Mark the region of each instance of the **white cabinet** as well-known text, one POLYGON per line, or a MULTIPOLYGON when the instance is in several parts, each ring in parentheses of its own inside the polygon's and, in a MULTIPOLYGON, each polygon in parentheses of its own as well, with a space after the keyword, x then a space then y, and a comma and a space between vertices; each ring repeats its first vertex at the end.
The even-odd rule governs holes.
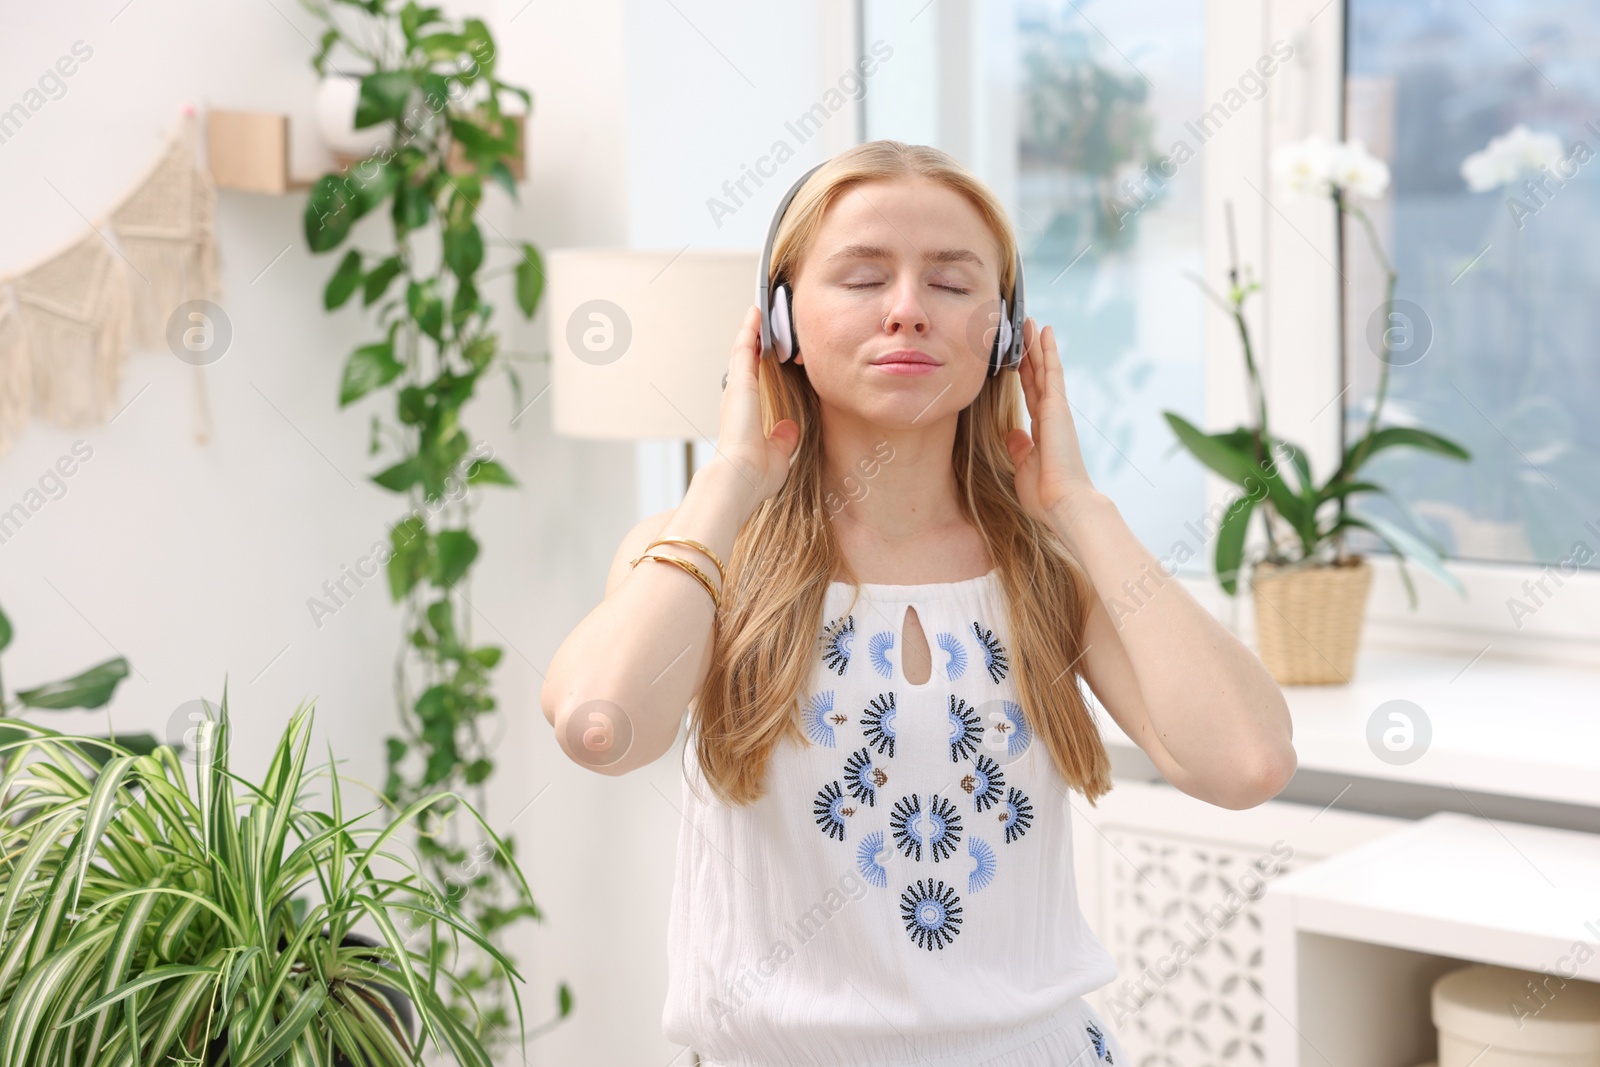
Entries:
POLYGON ((1075 857, 1080 898, 1087 921, 1117 961, 1118 979, 1088 997, 1140 1067, 1209 1067, 1217 1065, 1280 1063, 1266 1056, 1267 1021, 1273 1010, 1264 999, 1263 893, 1278 878, 1408 825, 1401 820, 1276 801, 1245 811, 1224 810, 1197 800, 1164 783, 1117 779, 1114 789, 1092 809, 1080 794, 1072 794, 1075 857))

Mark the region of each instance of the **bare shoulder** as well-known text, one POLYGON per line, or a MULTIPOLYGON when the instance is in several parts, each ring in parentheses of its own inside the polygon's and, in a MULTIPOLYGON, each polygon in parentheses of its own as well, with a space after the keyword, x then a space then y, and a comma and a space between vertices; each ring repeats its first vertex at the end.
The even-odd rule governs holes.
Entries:
POLYGON ((606 582, 605 594, 609 595, 625 578, 631 570, 630 561, 638 557, 648 544, 661 534, 676 511, 675 507, 652 515, 637 523, 624 537, 613 560, 606 582))

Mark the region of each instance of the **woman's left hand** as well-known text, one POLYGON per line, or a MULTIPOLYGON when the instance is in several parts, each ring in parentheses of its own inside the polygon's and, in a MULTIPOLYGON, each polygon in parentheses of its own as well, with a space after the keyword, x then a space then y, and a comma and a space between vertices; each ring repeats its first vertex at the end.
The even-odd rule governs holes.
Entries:
POLYGON ((1064 385, 1064 376, 1052 326, 1040 331, 1031 316, 1024 323, 1024 355, 1019 371, 1033 432, 1019 428, 1012 430, 1005 441, 1016 468, 1015 482, 1020 502, 1029 515, 1050 524, 1071 511, 1079 495, 1097 493, 1088 476, 1064 385))

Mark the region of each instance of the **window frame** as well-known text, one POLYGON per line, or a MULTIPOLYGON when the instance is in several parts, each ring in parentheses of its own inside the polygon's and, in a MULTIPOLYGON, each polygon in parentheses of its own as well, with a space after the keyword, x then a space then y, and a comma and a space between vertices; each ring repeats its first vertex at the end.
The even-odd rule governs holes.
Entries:
MULTIPOLYGON (((1244 191, 1255 200, 1256 225, 1248 242, 1241 231, 1241 256, 1247 246, 1274 285, 1262 291, 1263 363, 1270 409, 1279 425, 1297 426, 1318 477, 1338 463, 1340 421, 1328 401, 1345 387, 1337 328, 1341 296, 1341 259, 1334 208, 1327 198, 1286 198, 1271 188, 1268 164, 1274 147, 1315 133, 1334 141, 1345 137, 1346 36, 1344 0, 1261 0, 1219 12, 1215 33, 1208 35, 1208 59, 1231 40, 1291 40, 1297 57, 1283 73, 1290 76, 1268 94, 1278 93, 1252 160, 1240 160, 1236 179, 1248 176, 1260 192, 1244 191)), ((1419 601, 1412 610, 1394 558, 1386 553, 1367 557, 1375 572, 1366 620, 1367 638, 1393 645, 1476 656, 1486 651, 1557 661, 1600 663, 1600 576, 1591 570, 1562 576, 1557 567, 1447 559, 1445 566, 1465 586, 1466 599, 1414 566, 1408 566, 1419 601), (1515 598, 1537 609, 1518 623, 1508 605, 1515 598)), ((1212 344, 1222 339, 1208 332, 1207 370, 1237 357, 1236 349, 1212 344)), ((1220 184, 1207 190, 1207 221, 1221 217, 1219 199, 1231 179, 1222 174, 1220 184)), ((1232 425, 1235 414, 1207 404, 1216 426, 1232 425)), ((1367 254, 1364 245, 1344 248, 1345 258, 1367 254)), ((1207 231, 1207 262, 1218 249, 1207 231)))

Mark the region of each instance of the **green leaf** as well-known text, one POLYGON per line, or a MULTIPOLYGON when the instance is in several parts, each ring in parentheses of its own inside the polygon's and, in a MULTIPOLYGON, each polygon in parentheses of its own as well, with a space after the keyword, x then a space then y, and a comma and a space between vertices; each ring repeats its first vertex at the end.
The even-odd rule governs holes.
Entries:
POLYGON ((477 785, 487 780, 493 771, 493 764, 487 759, 479 758, 469 763, 464 769, 464 781, 469 785, 477 785))
POLYGON ((325 75, 327 58, 332 47, 340 37, 338 29, 329 29, 323 33, 320 39, 318 50, 312 61, 314 69, 319 75, 325 75))
POLYGON ((395 602, 401 601, 428 572, 431 553, 431 540, 425 526, 419 518, 410 516, 393 526, 390 534, 392 554, 387 566, 392 598, 395 602))
MULTIPOLYGON (((1413 447, 1463 461, 1470 460, 1471 456, 1467 450, 1440 435, 1414 427, 1388 427, 1376 431, 1372 436, 1361 465, 1362 467, 1374 454, 1389 448, 1403 446, 1413 447)), ((1347 448, 1341 467, 1342 471, 1353 475, 1358 468, 1352 466, 1357 452, 1361 449, 1362 441, 1358 440, 1347 448)))
POLYGON ((333 310, 343 305, 353 294, 361 280, 362 272, 362 258, 359 252, 353 249, 348 252, 327 284, 324 294, 324 305, 326 310, 333 310))
POLYGON ((382 71, 367 75, 362 78, 354 125, 358 129, 369 127, 381 122, 397 120, 403 117, 412 86, 410 72, 402 71, 382 71))
POLYGON ((1297 476, 1297 492, 1304 499, 1309 499, 1315 490, 1309 460, 1303 450, 1289 442, 1279 440, 1276 445, 1289 456, 1297 476))
POLYGON ((475 540, 467 530, 443 530, 436 536, 436 568, 433 578, 434 583, 442 588, 452 586, 464 575, 478 555, 479 548, 475 540))
POLYGON ((494 484, 510 486, 514 486, 518 484, 502 465, 492 460, 481 460, 472 464, 468 471, 467 480, 469 485, 476 484, 494 484))
POLYGON ((462 35, 454 33, 435 33, 421 37, 416 43, 430 62, 450 61, 455 59, 465 50, 466 40, 462 35))
POLYGON ((472 339, 463 346, 463 355, 476 371, 482 371, 493 361, 498 349, 498 336, 492 333, 486 333, 472 339))
POLYGON ((1270 452, 1269 442, 1263 440, 1262 445, 1265 455, 1259 464, 1255 457, 1253 432, 1246 427, 1212 435, 1205 433, 1174 412, 1162 413, 1183 446, 1208 468, 1255 496, 1263 485, 1272 507, 1298 530, 1304 531, 1312 515, 1306 503, 1292 491, 1280 474, 1270 452))
POLYGON ((326 986, 316 983, 309 983, 297 995, 294 1005, 275 1030, 258 1046, 239 1059, 239 1050, 230 1050, 230 1062, 237 1062, 238 1067, 250 1067, 273 1062, 290 1048, 312 1024, 327 998, 326 986))
POLYGON ((499 185, 515 200, 518 196, 515 178, 508 166, 502 160, 495 160, 488 169, 489 177, 499 185))
POLYGON ((412 0, 408 0, 400 12, 401 27, 408 44, 414 43, 418 32, 422 27, 442 19, 441 9, 430 7, 421 7, 412 0))
POLYGON ((1387 490, 1374 483, 1362 481, 1351 481, 1349 482, 1334 482, 1324 487, 1319 498, 1319 502, 1330 500, 1360 492, 1376 492, 1381 494, 1388 495, 1387 490))
POLYGON ((391 256, 381 262, 365 275, 363 282, 363 306, 370 306, 384 294, 390 284, 403 270, 403 264, 398 256, 391 256))
POLYGON ((431 282, 425 284, 413 282, 408 288, 407 297, 408 310, 422 331, 437 342, 442 341, 443 312, 442 302, 435 291, 431 282))
POLYGON ((116 688, 129 674, 129 663, 124 657, 117 656, 73 677, 17 693, 17 698, 26 706, 41 709, 58 710, 78 708, 92 709, 105 705, 111 698, 116 688))
POLYGON ((467 118, 451 117, 449 124, 452 135, 469 155, 480 157, 495 157, 500 153, 502 146, 500 140, 489 130, 467 118))
POLYGON ((10 643, 14 635, 14 631, 10 622, 3 610, 0 610, 0 650, 5 649, 10 643))
POLYGON ((110 1005, 125 999, 146 987, 163 983, 177 977, 204 974, 214 975, 220 973, 218 968, 189 965, 174 965, 155 968, 119 986, 111 992, 95 1000, 80 1010, 78 1014, 65 1021, 64 1025, 81 1021, 110 1005))
POLYGON ((397 413, 401 422, 408 425, 416 425, 422 423, 428 415, 428 392, 421 387, 409 385, 401 389, 397 399, 397 413))
POLYGON ((372 482, 392 491, 402 493, 407 491, 420 480, 420 468, 416 459, 412 457, 404 460, 371 477, 372 482))
POLYGON ((405 179, 396 186, 392 214, 396 227, 403 232, 414 231, 426 226, 432 214, 433 202, 426 189, 405 179))
POLYGON ((470 658, 487 669, 493 669, 500 661, 502 657, 502 649, 494 646, 483 646, 470 652, 470 658))
POLYGON ((1246 537, 1256 503, 1256 499, 1247 495, 1239 498, 1230 505, 1219 527, 1215 552, 1215 566, 1220 585, 1227 595, 1236 596, 1246 537))
POLYGON ((1398 557, 1416 562, 1441 582, 1465 597, 1466 592, 1461 582, 1442 566, 1442 558, 1430 545, 1398 525, 1375 515, 1347 513, 1340 525, 1365 528, 1376 534, 1386 542, 1398 557))
POLYGON ((345 367, 340 392, 340 407, 345 406, 397 377, 405 368, 393 358, 393 341, 385 341, 360 347, 352 353, 345 367))
POLYGON ((337 247, 346 237, 362 210, 358 199, 348 193, 346 179, 336 175, 325 175, 316 182, 309 196, 304 216, 304 230, 309 249, 315 253, 325 252, 337 247))
POLYGON ((524 316, 530 318, 535 314, 544 290, 545 282, 545 274, 542 260, 538 251, 533 245, 523 242, 521 246, 522 259, 517 265, 515 271, 517 302, 524 316))
POLYGON ((481 234, 476 226, 469 223, 465 227, 448 229, 443 234, 443 254, 445 262, 458 277, 465 279, 474 274, 482 264, 484 249, 481 234))
POLYGON ((400 169, 394 159, 383 160, 374 155, 351 165, 346 173, 347 191, 358 202, 358 216, 364 216, 382 204, 396 188, 400 180, 400 169))

